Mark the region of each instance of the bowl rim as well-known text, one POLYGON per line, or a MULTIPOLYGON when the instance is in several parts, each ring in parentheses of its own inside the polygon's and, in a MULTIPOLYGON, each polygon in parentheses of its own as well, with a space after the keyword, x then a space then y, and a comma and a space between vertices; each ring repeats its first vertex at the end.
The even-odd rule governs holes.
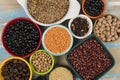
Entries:
POLYGON ((73 39, 72 35, 69 30, 69 29, 66 28, 68 27, 61 25, 54 25, 52 26, 51 26, 44 31, 42 38, 42 43, 43 47, 46 51, 54 56, 61 56, 65 54, 72 48, 73 44, 73 39), (67 49, 67 50, 64 51, 64 52, 57 54, 53 52, 50 51, 50 49, 49 51, 45 45, 44 41, 44 37, 47 32, 51 29, 55 27, 57 27, 62 28, 66 30, 70 36, 71 40, 70 45, 67 49))
POLYGON ((79 15, 75 18, 70 19, 69 23, 68 24, 69 29, 71 33, 75 38, 79 39, 83 39, 87 37, 92 33, 93 29, 93 23, 91 19, 87 16, 82 14, 79 15), (73 21, 77 18, 79 18, 80 17, 86 19, 88 22, 90 27, 86 35, 82 36, 78 36, 73 33, 71 29, 71 25, 73 21))
POLYGON ((2 34, 1 38, 2 36, 2 42, 3 46, 7 52, 11 55, 25 58, 29 57, 32 53, 33 55, 33 51, 34 52, 39 48, 41 44, 42 34, 40 27, 35 23, 28 18, 23 17, 19 17, 14 19, 13 19, 8 22, 5 26, 3 30, 2 34), (17 21, 19 21, 20 20, 25 20, 33 24, 35 28, 39 31, 39 37, 40 35, 39 41, 36 48, 34 48, 36 49, 31 52, 25 55, 22 55, 22 56, 14 53, 8 48, 4 41, 4 37, 7 30, 9 26, 17 21))
POLYGON ((84 14, 92 19, 95 19, 100 17, 105 13, 106 9, 106 1, 104 0, 100 0, 103 2, 104 6, 103 7, 103 11, 99 14, 101 15, 95 16, 91 16, 88 14, 86 12, 84 8, 84 5, 86 0, 83 0, 82 3, 82 10, 84 14))
POLYGON ((24 8, 27 14, 30 18, 31 20, 40 25, 47 26, 48 26, 60 23, 66 20, 66 18, 70 10, 70 5, 72 4, 70 0, 69 1, 69 3, 67 11, 62 18, 61 18, 57 21, 50 23, 44 23, 40 22, 34 18, 31 14, 28 9, 27 0, 26 0, 25 7, 26 8, 24 8))
POLYGON ((37 50, 34 54, 31 55, 29 59, 30 65, 34 73, 38 74, 39 75, 43 75, 47 74, 53 69, 54 65, 54 57, 50 54, 48 54, 45 50, 41 49, 42 50, 37 50), (36 70, 35 69, 33 65, 32 64, 32 58, 33 58, 35 54, 38 54, 36 52, 44 52, 50 56, 52 61, 52 64, 49 70, 45 72, 39 72, 36 70))
POLYGON ((5 63, 11 60, 15 59, 20 60, 24 62, 25 62, 25 64, 29 67, 30 75, 29 80, 33 79, 32 78, 32 70, 29 64, 25 59, 18 57, 10 57, 6 59, 1 62, 0 67, 0 76, 1 78, 0 79, 4 80, 4 79, 1 74, 2 70, 1 70, 5 63))

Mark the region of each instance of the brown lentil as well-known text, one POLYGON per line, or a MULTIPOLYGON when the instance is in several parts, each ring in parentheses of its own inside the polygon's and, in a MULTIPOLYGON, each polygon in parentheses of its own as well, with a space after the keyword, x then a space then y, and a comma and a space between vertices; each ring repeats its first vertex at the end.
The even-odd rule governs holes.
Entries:
POLYGON ((73 76, 71 72, 69 72, 71 71, 64 67, 58 67, 56 68, 51 72, 49 76, 49 80, 73 80, 73 76))
POLYGON ((69 32, 68 34, 67 30, 63 29, 65 28, 57 27, 57 26, 49 30, 48 31, 45 35, 44 40, 45 45, 47 49, 54 53, 59 54, 63 52, 69 48, 71 42, 71 38, 69 32))
POLYGON ((49 55, 46 53, 42 51, 40 52, 36 52, 33 57, 32 60, 32 64, 36 70, 36 71, 41 72, 45 72, 49 70, 52 64, 52 60, 50 56, 51 55, 49 55))
POLYGON ((114 41, 119 39, 120 33, 120 20, 116 17, 112 15, 106 15, 100 18, 101 19, 96 20, 94 27, 94 32, 97 37, 99 37, 102 41, 109 42, 114 41))
POLYGON ((33 17, 38 21, 44 23, 52 23, 57 21, 64 17, 68 10, 69 6, 69 0, 27 0, 28 2, 27 1, 28 10, 33 17))

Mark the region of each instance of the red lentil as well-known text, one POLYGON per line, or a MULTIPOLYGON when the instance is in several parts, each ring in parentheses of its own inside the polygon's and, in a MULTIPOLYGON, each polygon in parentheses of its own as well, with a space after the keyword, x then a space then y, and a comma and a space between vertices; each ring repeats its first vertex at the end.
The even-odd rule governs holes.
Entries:
POLYGON ((57 27, 57 26, 49 30, 48 31, 45 35, 44 39, 45 45, 46 46, 49 51, 50 49, 50 51, 55 53, 58 54, 63 52, 69 48, 71 42, 71 38, 69 32, 68 34, 67 30, 63 29, 65 28, 57 27))

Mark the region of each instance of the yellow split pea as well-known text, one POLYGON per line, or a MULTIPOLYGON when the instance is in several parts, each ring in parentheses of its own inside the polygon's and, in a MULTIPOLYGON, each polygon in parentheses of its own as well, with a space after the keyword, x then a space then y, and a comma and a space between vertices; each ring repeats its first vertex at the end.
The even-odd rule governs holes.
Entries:
POLYGON ((65 51, 69 48, 71 41, 71 37, 67 30, 63 28, 59 27, 58 28, 57 26, 49 30, 48 31, 45 35, 44 39, 45 45, 47 49, 54 53, 59 54, 65 51))

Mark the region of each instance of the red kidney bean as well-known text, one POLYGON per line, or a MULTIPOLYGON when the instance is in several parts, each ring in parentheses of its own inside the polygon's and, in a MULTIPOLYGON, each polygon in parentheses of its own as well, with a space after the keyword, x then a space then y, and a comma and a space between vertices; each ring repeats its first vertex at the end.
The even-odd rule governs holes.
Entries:
POLYGON ((102 46, 95 40, 94 39, 90 39, 84 42, 84 43, 80 45, 76 48, 68 55, 68 59, 74 68, 78 73, 84 80, 93 80, 95 77, 99 75, 111 65, 112 61, 112 60, 109 56, 104 50, 102 46))

